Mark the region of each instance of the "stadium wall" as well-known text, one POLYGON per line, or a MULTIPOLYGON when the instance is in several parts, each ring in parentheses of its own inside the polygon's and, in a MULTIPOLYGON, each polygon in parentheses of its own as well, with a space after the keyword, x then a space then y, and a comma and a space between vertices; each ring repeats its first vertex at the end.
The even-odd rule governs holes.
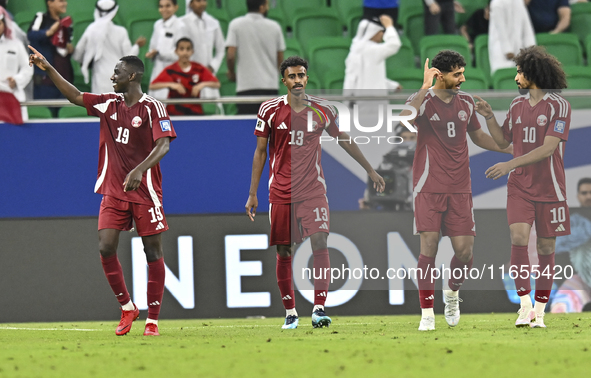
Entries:
MULTIPOLYGON (((267 244, 268 227, 267 214, 261 213, 252 223, 242 214, 168 216, 170 228, 163 236, 167 274, 161 319, 263 316, 282 316, 283 310, 275 279, 275 252, 267 244)), ((0 219, 0 239, 2 243, 2 263, 0 267, 0 285, 3 305, 0 311, 0 323, 19 322, 102 320, 118 318, 118 305, 105 279, 99 260, 96 217, 80 218, 0 219)), ((330 242, 332 267, 354 267, 356 259, 369 269, 376 269, 383 275, 386 270, 415 267, 419 251, 419 238, 412 235, 412 212, 367 212, 332 212, 330 242)), ((462 291, 462 312, 514 312, 518 306, 510 302, 504 289, 499 267, 510 259, 510 243, 505 210, 476 210, 475 215, 478 235, 476 239, 474 266, 483 276, 466 282, 462 291)), ((370 274, 368 278, 337 280, 332 284, 328 303, 331 315, 366 315, 418 313, 419 303, 415 284, 409 279, 394 281, 370 274)), ((140 240, 135 233, 121 233, 119 255, 130 291, 139 308, 146 308, 145 290, 147 282, 146 267, 140 240)), ((311 283, 296 277, 296 299, 300 313, 307 314, 313 306, 306 298, 310 293, 300 290, 311 283)), ((296 253, 294 275, 311 265, 309 246, 304 243, 296 253)), ((442 238, 437 264, 450 262, 451 246, 448 238, 442 238)), ((443 312, 440 292, 441 280, 437 280, 436 312, 443 312)), ((568 254, 557 255, 557 265, 566 266, 570 264, 568 254)), ((572 209, 571 213, 581 213, 591 220, 591 209, 572 209)))

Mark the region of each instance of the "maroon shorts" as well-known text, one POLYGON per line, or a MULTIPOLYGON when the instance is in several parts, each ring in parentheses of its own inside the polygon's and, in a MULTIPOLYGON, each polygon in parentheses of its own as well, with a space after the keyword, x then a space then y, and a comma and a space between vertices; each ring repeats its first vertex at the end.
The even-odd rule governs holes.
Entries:
POLYGON ((290 245, 294 243, 300 243, 307 237, 318 232, 322 232, 329 233, 330 226, 328 202, 326 196, 322 196, 295 203, 287 204, 270 204, 269 215, 271 226, 270 246, 275 245, 290 245))
POLYGON ((526 223, 531 226, 535 220, 536 233, 538 237, 552 237, 570 235, 570 219, 569 210, 566 201, 554 202, 542 202, 529 200, 514 194, 509 194, 507 198, 507 215, 509 225, 516 223, 526 223))
POLYGON ((418 192, 414 198, 414 233, 425 232, 441 232, 443 236, 475 236, 475 225, 473 211, 472 197, 471 193, 424 193, 418 192))
POLYGON ((162 207, 157 207, 123 201, 111 196, 104 195, 101 203, 99 215, 98 229, 115 229, 125 231, 130 231, 133 227, 133 221, 135 221, 137 231, 139 236, 147 236, 161 233, 169 229, 162 207))

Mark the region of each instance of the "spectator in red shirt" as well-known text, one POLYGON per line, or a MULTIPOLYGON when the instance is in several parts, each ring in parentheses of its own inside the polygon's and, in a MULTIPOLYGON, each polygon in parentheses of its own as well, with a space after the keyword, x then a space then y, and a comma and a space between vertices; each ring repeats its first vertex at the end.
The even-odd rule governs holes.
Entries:
MULTIPOLYGON (((169 93, 168 98, 189 98, 194 97, 199 98, 201 90, 207 87, 216 88, 220 88, 220 84, 217 78, 205 67, 200 64, 190 60, 193 53, 193 44, 191 40, 187 38, 180 38, 177 43, 175 52, 179 59, 176 63, 168 66, 153 80, 149 88, 152 90, 165 88, 169 88, 169 93)), ((203 110, 201 104, 180 104, 176 105, 167 105, 167 110, 170 115, 180 115, 203 114, 203 110)))

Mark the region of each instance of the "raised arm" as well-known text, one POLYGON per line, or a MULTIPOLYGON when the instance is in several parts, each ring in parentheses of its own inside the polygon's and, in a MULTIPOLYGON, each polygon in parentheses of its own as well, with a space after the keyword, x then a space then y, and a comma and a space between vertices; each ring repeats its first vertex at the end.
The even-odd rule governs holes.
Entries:
MULTIPOLYGON (((442 73, 436 68, 429 68, 429 59, 427 58, 425 62, 424 69, 424 81, 420 89, 413 98, 408 105, 413 106, 417 111, 417 117, 420 113, 420 106, 421 106, 425 96, 433 84, 433 80, 442 73)), ((406 115, 411 114, 410 111, 404 110, 399 115, 406 115)), ((407 121, 412 124, 416 118, 414 119, 407 121)))
POLYGON ((258 136, 257 139, 257 144, 253 158, 251 180, 248 199, 246 205, 245 204, 246 213, 253 222, 258 204, 257 193, 258 187, 262 173, 267 157, 267 150, 268 138, 258 136))
POLYGON ((476 111, 480 114, 485 117, 486 123, 491 136, 500 149, 506 149, 511 143, 504 138, 503 131, 501 127, 497 122, 491 107, 488 103, 478 96, 473 96, 478 100, 476 103, 476 111))
POLYGON ((29 63, 32 67, 33 63, 42 70, 46 71, 49 77, 64 96, 73 104, 84 107, 83 95, 77 88, 63 78, 47 60, 43 55, 39 53, 36 49, 29 45, 28 47, 34 52, 29 57, 29 63))
POLYGON ((143 174, 148 170, 160 162, 160 160, 169 152, 170 137, 164 137, 157 139, 155 146, 148 156, 136 167, 129 172, 125 179, 123 184, 124 188, 124 192, 136 190, 141 184, 143 174))
POLYGON ((383 179, 373 168, 360 150, 356 143, 351 143, 351 139, 349 135, 343 132, 339 137, 338 140, 339 145, 354 159, 365 169, 369 177, 374 183, 373 187, 380 193, 384 191, 385 187, 385 183, 383 179))

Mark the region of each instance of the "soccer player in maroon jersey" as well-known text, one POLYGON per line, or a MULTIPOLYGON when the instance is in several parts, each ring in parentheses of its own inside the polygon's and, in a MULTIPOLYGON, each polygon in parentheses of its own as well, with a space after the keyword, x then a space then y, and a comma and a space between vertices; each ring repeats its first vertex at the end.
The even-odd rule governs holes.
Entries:
POLYGON ((432 273, 438 248, 440 234, 450 237, 454 253, 449 267, 452 271, 461 270, 462 274, 451 275, 443 291, 445 303, 445 319, 450 326, 456 326, 460 320, 459 299, 459 290, 465 279, 465 272, 472 268, 475 231, 472 200, 467 134, 478 147, 489 150, 503 152, 489 135, 483 131, 475 113, 475 104, 472 96, 459 90, 465 80, 464 73, 466 64, 463 56, 453 50, 443 50, 436 55, 430 69, 428 58, 425 63, 423 84, 420 90, 410 97, 406 103, 418 110, 414 124, 418 131, 417 144, 413 165, 413 201, 415 217, 414 229, 420 236, 420 255, 418 261, 418 281, 420 302, 422 313, 419 331, 435 330, 435 320, 433 311, 434 295, 434 283, 432 273))
POLYGON ((120 231, 132 230, 134 220, 139 235, 142 239, 149 267, 147 296, 149 309, 144 335, 158 335, 158 318, 164 289, 165 269, 160 234, 169 228, 162 207, 161 173, 159 162, 169 150, 169 143, 176 135, 171 122, 162 103, 142 93, 140 85, 144 69, 142 61, 135 56, 125 56, 117 63, 111 78, 115 92, 100 95, 81 92, 62 77, 37 50, 29 46, 34 53, 30 55, 30 63, 47 72, 48 76, 71 103, 85 107, 89 115, 100 117, 99 168, 95 191, 103 195, 98 222, 99 249, 104 272, 111 287, 121 306, 122 313, 120 322, 116 330, 116 335, 125 335, 130 331, 133 321, 139 317, 139 310, 131 300, 125 283, 122 269, 117 256, 117 250, 120 231))
POLYGON ((543 319, 546 304, 550 296, 554 272, 554 256, 556 236, 570 235, 570 217, 566 200, 564 164, 563 160, 564 144, 568 138, 571 114, 570 104, 558 93, 567 86, 566 76, 558 60, 540 47, 532 46, 521 50, 514 60, 517 67, 516 82, 521 95, 514 99, 502 127, 497 122, 489 104, 479 97, 476 110, 486 118, 487 127, 498 146, 502 148, 512 143, 514 147, 514 159, 507 162, 495 164, 486 171, 487 178, 497 179, 509 173, 508 186, 507 213, 511 239, 511 268, 518 274, 514 281, 522 304, 515 325, 519 327, 546 328, 543 319), (534 221, 536 225, 539 266, 530 267, 527 248, 531 228, 534 221), (529 294, 531 290, 530 273, 536 277, 535 304, 533 308, 529 294))
POLYGON ((314 303, 312 322, 314 328, 331 325, 331 319, 326 315, 324 307, 329 287, 329 278, 326 274, 330 266, 327 239, 330 227, 328 202, 324 177, 321 165, 321 152, 320 137, 324 131, 338 139, 339 145, 365 169, 378 192, 383 192, 385 185, 383 178, 372 168, 356 144, 352 143, 349 136, 338 129, 338 117, 333 107, 321 106, 322 99, 305 94, 308 65, 307 61, 294 55, 281 63, 282 81, 288 90, 288 94, 265 102, 260 107, 254 133, 257 137, 257 145, 253 159, 251 183, 247 202, 245 206, 247 215, 254 221, 258 201, 256 193, 267 156, 267 144, 269 148, 270 177, 269 182, 269 215, 271 226, 270 245, 277 245, 276 273, 279 288, 286 314, 284 329, 297 329, 299 319, 295 307, 295 300, 292 279, 292 264, 293 244, 301 243, 304 238, 310 237, 313 254, 313 266, 316 278, 323 271, 322 278, 314 280, 314 303), (308 112, 313 115, 311 122, 315 131, 308 131, 308 112))

